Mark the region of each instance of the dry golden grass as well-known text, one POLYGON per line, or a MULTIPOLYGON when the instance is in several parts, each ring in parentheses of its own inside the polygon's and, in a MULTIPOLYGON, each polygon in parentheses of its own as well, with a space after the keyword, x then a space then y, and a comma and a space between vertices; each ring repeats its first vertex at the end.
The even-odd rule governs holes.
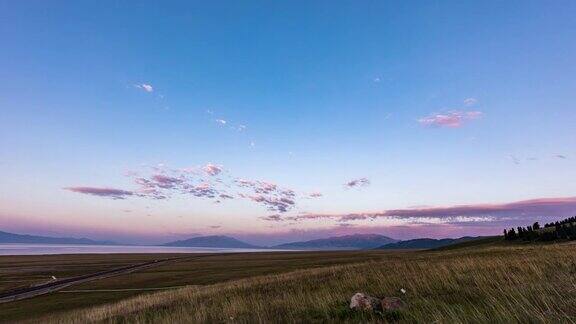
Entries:
POLYGON ((297 271, 283 274, 254 277, 223 283, 140 296, 113 304, 77 311, 61 316, 42 319, 42 322, 75 323, 94 322, 134 322, 175 323, 232 322, 255 323, 290 322, 366 322, 493 323, 576 322, 576 245, 571 243, 564 244, 476 248, 433 252, 417 252, 387 257, 381 261, 297 271), (355 292, 362 291, 377 296, 400 296, 399 288, 406 288, 407 294, 402 296, 409 306, 400 312, 380 314, 358 313, 347 310, 349 299, 355 292))
MULTIPOLYGON (((113 277, 76 285, 59 292, 10 303, 0 304, 0 322, 11 322, 28 320, 94 306, 113 303, 143 294, 149 294, 148 288, 208 285, 257 276, 284 273, 298 270, 378 260, 399 253, 380 250, 370 251, 324 251, 237 253, 175 255, 186 259, 120 276, 113 277), (65 293, 69 290, 79 290, 84 292, 65 293)), ((104 267, 111 268, 158 259, 173 257, 165 254, 112 254, 108 255, 93 254, 87 255, 37 256, 26 256, 0 257, 0 291, 6 279, 26 283, 24 280, 48 278, 53 274, 62 279, 68 276, 94 273, 104 267)))

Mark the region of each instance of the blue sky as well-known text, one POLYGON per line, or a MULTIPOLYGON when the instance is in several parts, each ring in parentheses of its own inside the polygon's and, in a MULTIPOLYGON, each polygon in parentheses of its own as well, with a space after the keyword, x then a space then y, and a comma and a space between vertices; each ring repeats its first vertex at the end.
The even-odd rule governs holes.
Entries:
MULTIPOLYGON (((336 215, 428 207, 485 204, 505 204, 518 201, 574 196, 576 143, 575 72, 576 3, 569 1, 484 1, 387 1, 167 2, 87 1, 0 2, 0 178, 0 217, 7 230, 59 235, 77 234, 143 243, 197 233, 233 234, 262 243, 345 232, 375 232, 405 237, 498 233, 507 224, 530 222, 538 216, 481 214, 461 222, 438 214, 432 219, 385 217, 347 222, 327 218, 313 221, 296 219, 298 215, 336 215), (172 194, 166 199, 155 199, 142 194, 143 187, 134 178, 150 179, 159 173, 180 177, 182 168, 195 169, 194 180, 235 197, 215 204, 215 198, 192 196, 182 188, 164 188, 172 194), (296 192, 286 212, 261 202, 255 187, 237 187, 238 179, 270 183, 296 192), (116 189, 131 192, 131 196, 114 197, 69 188, 116 189), (216 177, 201 172, 209 164, 222 170, 216 177), (370 184, 349 188, 345 184, 364 177, 370 184), (278 214, 281 221, 268 221, 263 218, 278 214), (322 197, 309 198, 310 193, 321 193, 322 197)), ((570 212, 562 207, 541 217, 558 217, 570 212)), ((282 199, 282 193, 272 192, 273 198, 282 199)))

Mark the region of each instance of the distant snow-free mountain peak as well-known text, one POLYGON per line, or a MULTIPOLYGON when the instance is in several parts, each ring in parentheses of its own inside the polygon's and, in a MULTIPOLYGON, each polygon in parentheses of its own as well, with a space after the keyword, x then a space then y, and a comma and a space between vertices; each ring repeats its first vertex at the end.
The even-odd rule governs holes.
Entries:
POLYGON ((222 248, 260 248, 260 247, 241 241, 232 237, 219 235, 212 235, 210 236, 202 236, 190 238, 191 239, 180 240, 163 244, 164 246, 183 247, 199 247, 222 248))

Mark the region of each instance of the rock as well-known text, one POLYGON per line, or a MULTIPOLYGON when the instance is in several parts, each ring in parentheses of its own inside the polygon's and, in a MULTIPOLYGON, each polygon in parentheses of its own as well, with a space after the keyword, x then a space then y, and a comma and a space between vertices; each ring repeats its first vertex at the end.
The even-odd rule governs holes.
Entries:
POLYGON ((396 297, 384 297, 381 301, 381 308, 386 311, 393 311, 402 309, 407 305, 400 298, 396 297))
POLYGON ((354 310, 375 311, 382 311, 382 301, 379 299, 368 295, 363 293, 357 293, 351 297, 350 308, 354 310))

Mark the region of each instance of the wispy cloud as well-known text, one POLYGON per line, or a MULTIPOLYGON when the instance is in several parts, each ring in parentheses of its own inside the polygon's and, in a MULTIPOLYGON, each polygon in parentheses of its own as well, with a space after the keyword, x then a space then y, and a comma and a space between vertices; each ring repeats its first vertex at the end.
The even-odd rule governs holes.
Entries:
POLYGON ((135 87, 143 90, 150 93, 154 91, 154 89, 152 85, 143 83, 144 84, 136 84, 135 87))
POLYGON ((295 201, 289 198, 283 197, 277 197, 273 196, 261 195, 240 194, 240 197, 246 198, 258 203, 260 203, 267 207, 268 210, 277 212, 284 213, 291 209, 295 205, 295 201))
POLYGON ((114 199, 124 199, 128 196, 134 195, 133 191, 128 191, 120 189, 107 188, 89 187, 67 187, 63 189, 73 192, 84 194, 92 195, 102 197, 106 197, 114 199))
POLYGON ((294 190, 282 187, 274 183, 267 181, 251 180, 232 178, 223 167, 212 163, 199 167, 191 167, 179 169, 172 169, 162 164, 150 167, 151 172, 125 172, 125 176, 130 177, 137 188, 131 191, 119 189, 84 187, 70 187, 65 189, 70 191, 102 197, 107 197, 115 199, 123 199, 131 196, 154 199, 168 199, 176 195, 188 195, 193 197, 209 199, 217 203, 236 198, 242 198, 260 204, 268 210, 283 213, 287 212, 296 206, 296 200, 299 195, 294 190))
POLYGON ((290 189, 282 188, 273 183, 265 181, 257 181, 242 179, 237 179, 233 182, 239 187, 242 188, 252 189, 253 194, 240 194, 240 196, 262 204, 267 207, 267 209, 283 213, 293 208, 296 204, 294 198, 297 196, 295 191, 290 189))
POLYGON ((207 165, 203 167, 203 171, 207 174, 211 176, 215 176, 220 174, 222 171, 222 167, 217 165, 214 165, 210 163, 207 164, 207 165))
MULTIPOLYGON (((228 119, 224 117, 213 119, 215 114, 214 111, 208 109, 207 111, 206 109, 206 114, 210 115, 210 119, 214 121, 216 123, 222 128, 231 130, 236 131, 241 133, 245 133, 247 131, 248 127, 248 126, 242 123, 237 123, 228 119)), ((250 141, 250 146, 254 146, 253 141, 250 141)))
POLYGON ((510 155, 509 157, 512 162, 517 165, 521 164, 520 163, 520 159, 513 155, 510 155))
POLYGON ((238 185, 238 186, 246 188, 251 188, 253 189, 255 193, 264 194, 268 194, 273 192, 277 190, 278 188, 279 187, 275 184, 270 182, 262 181, 257 181, 242 179, 236 179, 235 181, 238 185))
POLYGON ((214 198, 220 195, 219 190, 214 187, 211 183, 206 182, 202 182, 202 183, 196 185, 190 186, 187 188, 187 192, 192 195, 199 198, 214 198))
MULTIPOLYGON (((522 163, 522 161, 527 161, 532 162, 540 160, 542 160, 541 158, 534 156, 523 157, 519 157, 515 155, 509 155, 509 158, 513 163, 518 165, 522 163)), ((555 159, 566 160, 570 158, 566 155, 562 154, 554 154, 550 156, 552 157, 551 158, 555 159)))
POLYGON ((314 193, 310 193, 309 196, 311 198, 319 198, 323 196, 323 194, 319 192, 312 192, 314 193))
POLYGON ((473 105, 477 104, 478 100, 475 98, 469 97, 471 98, 465 98, 463 102, 465 106, 475 106, 473 105))
POLYGON ((273 221, 278 222, 283 220, 281 215, 277 214, 272 214, 274 215, 270 215, 261 217, 260 218, 267 221, 273 221))
POLYGON ((523 219, 556 219, 560 217, 566 217, 573 216, 576 211, 576 197, 564 197, 562 198, 542 198, 518 201, 509 203, 460 205, 445 207, 410 208, 404 209, 387 210, 375 212, 332 214, 319 214, 311 213, 295 216, 295 220, 333 219, 340 222, 369 220, 381 218, 400 219, 409 220, 412 222, 427 222, 441 220, 453 223, 506 220, 523 219))
POLYGON ((354 188, 365 187, 369 185, 370 185, 370 180, 366 178, 360 178, 358 179, 354 179, 349 181, 344 184, 345 188, 354 188))
POLYGON ((151 178, 155 185, 160 188, 167 189, 171 189, 176 188, 176 187, 181 185, 184 181, 183 179, 164 175, 160 174, 156 174, 151 177, 151 178))
POLYGON ((462 126, 464 122, 480 118, 482 116, 482 112, 478 111, 450 111, 450 112, 434 114, 429 116, 418 119, 419 123, 424 126, 431 127, 458 128, 462 126))

